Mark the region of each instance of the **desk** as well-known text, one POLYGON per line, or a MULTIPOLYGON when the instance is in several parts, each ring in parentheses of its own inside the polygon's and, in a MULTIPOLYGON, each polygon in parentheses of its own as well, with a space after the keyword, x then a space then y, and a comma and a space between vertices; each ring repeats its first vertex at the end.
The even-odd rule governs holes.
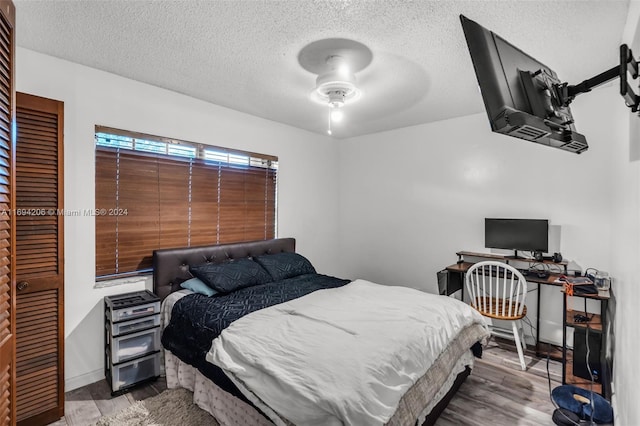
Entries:
MULTIPOLYGON (((594 384, 594 390, 609 400, 611 396, 610 375, 612 370, 606 357, 606 348, 608 337, 607 311, 609 296, 591 295, 578 295, 570 296, 563 292, 563 282, 556 282, 560 276, 567 273, 567 262, 537 261, 529 259, 515 259, 499 255, 468 252, 457 252, 459 259, 457 263, 445 268, 452 284, 440 289, 442 294, 450 295, 460 290, 464 299, 465 274, 475 262, 466 261, 465 257, 504 261, 513 266, 513 262, 519 262, 541 264, 552 264, 560 266, 563 272, 550 273, 548 277, 540 278, 533 272, 525 276, 527 282, 538 284, 536 336, 536 356, 546 355, 546 351, 542 350, 540 339, 540 285, 556 286, 563 295, 563 344, 561 349, 551 353, 550 358, 563 362, 563 384, 569 383, 578 386, 589 389, 591 384, 589 380, 578 377, 573 374, 575 370, 573 351, 567 350, 567 329, 572 328, 582 334, 587 328, 586 324, 576 322, 573 317, 574 311, 568 309, 567 299, 571 297, 578 297, 586 299, 598 300, 601 304, 601 315, 593 314, 592 319, 589 323, 589 330, 600 338, 600 349, 596 359, 600 364, 600 383, 594 384)), ((589 365, 593 361, 589 357, 589 365)), ((590 337, 585 338, 591 342, 590 337)), ((576 345, 574 340, 574 349, 576 345)))
MULTIPOLYGON (((528 259, 515 259, 505 256, 494 254, 461 251, 456 253, 458 257, 458 262, 445 268, 451 278, 452 284, 443 294, 450 295, 460 289, 462 293, 462 300, 464 297, 464 276, 468 270, 475 262, 466 261, 465 258, 479 258, 485 260, 498 260, 503 261, 513 266, 513 262, 522 262, 530 264, 556 265, 562 269, 562 273, 550 273, 548 277, 543 278, 539 278, 535 273, 531 273, 525 276, 527 282, 538 284, 538 288, 536 302, 537 306, 536 325, 536 356, 546 355, 546 351, 543 352, 540 346, 540 335, 540 289, 539 285, 547 285, 557 287, 560 291, 564 284, 560 282, 556 282, 560 276, 567 273, 567 261, 555 262, 547 260, 539 261, 528 259)), ((550 354, 550 357, 556 360, 562 360, 562 355, 558 350, 554 353, 550 354)))

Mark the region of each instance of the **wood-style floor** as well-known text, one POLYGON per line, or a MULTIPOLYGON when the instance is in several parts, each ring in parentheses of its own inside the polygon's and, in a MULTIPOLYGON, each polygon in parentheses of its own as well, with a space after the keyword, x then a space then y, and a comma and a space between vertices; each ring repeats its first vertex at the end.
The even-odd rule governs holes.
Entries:
MULTIPOLYGON (((537 358, 530 352, 526 357, 527 370, 522 372, 513 342, 497 342, 493 338, 485 350, 481 360, 476 360, 474 369, 449 404, 436 423, 436 426, 469 426, 554 425, 551 417, 555 408, 551 402, 547 372, 547 358, 537 358)), ((551 389, 562 384, 562 367, 561 362, 550 360, 548 365, 551 389)))
MULTIPOLYGON (((483 358, 476 361, 474 369, 437 422, 436 426, 503 426, 526 425, 553 425, 551 417, 554 408, 550 399, 546 365, 547 361, 528 354, 526 371, 521 371, 513 343, 492 340, 484 352, 483 358)), ((57 426, 81 426, 94 424, 101 416, 111 414, 124 408, 136 401, 156 395, 167 387, 163 378, 158 381, 135 389, 128 393, 112 398, 106 381, 98 382, 66 393, 65 417, 59 421, 51 424, 57 426)), ((549 366, 552 389, 560 384, 561 376, 561 363, 551 360, 549 366)))

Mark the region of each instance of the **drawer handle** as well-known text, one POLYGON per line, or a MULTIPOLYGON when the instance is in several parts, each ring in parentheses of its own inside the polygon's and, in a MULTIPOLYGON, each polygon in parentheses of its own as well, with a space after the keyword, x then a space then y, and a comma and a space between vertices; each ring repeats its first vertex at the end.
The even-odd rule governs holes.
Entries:
POLYGON ((21 291, 25 289, 29 286, 29 283, 26 281, 22 281, 18 283, 16 288, 17 288, 18 291, 21 291))

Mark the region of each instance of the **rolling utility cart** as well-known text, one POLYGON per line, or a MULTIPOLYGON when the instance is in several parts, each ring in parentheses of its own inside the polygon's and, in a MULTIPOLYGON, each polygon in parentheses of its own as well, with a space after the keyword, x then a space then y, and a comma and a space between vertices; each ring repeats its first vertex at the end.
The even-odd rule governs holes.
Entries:
POLYGON ((158 378, 160 374, 160 351, 161 347, 160 338, 160 298, 148 290, 104 297, 105 309, 105 376, 110 385, 112 395, 123 393, 135 386, 158 378))

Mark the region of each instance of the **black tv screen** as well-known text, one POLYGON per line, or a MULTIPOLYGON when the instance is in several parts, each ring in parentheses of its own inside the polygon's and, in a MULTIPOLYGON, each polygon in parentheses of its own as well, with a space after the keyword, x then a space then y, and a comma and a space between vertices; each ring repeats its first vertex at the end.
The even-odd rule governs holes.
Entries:
POLYGON ((517 257, 517 250, 539 252, 548 252, 548 220, 536 219, 515 219, 485 218, 485 248, 516 250, 517 257))
POLYGON ((554 71, 547 66, 522 51, 491 31, 460 14, 463 29, 492 131, 576 153, 580 153, 588 149, 585 137, 575 131, 572 114, 569 108, 561 105, 556 85, 561 83, 554 71))

